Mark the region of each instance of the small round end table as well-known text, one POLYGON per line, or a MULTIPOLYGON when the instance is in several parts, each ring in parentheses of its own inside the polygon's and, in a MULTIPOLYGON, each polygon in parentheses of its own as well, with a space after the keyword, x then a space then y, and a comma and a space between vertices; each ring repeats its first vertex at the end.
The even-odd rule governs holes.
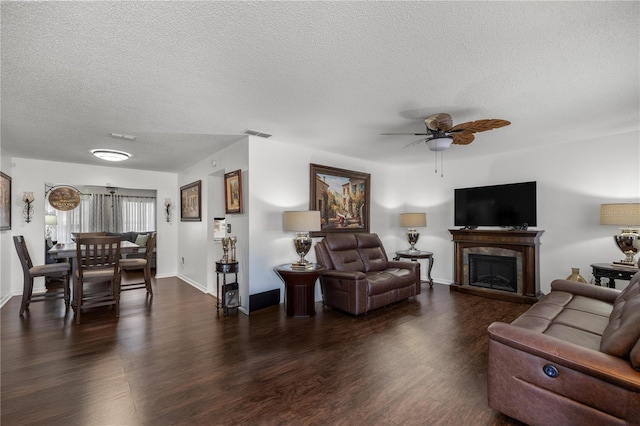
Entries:
POLYGON ((419 251, 404 250, 400 251, 395 251, 396 255, 394 258, 396 261, 402 258, 406 258, 416 262, 420 259, 427 259, 428 261, 427 275, 429 286, 432 287, 433 285, 433 281, 431 277, 431 272, 434 260, 432 252, 424 251, 419 251))

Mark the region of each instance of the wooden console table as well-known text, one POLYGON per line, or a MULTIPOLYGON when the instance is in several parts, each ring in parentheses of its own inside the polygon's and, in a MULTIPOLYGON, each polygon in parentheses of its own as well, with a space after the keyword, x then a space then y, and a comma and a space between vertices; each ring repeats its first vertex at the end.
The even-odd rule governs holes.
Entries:
POLYGON ((475 230, 457 229, 448 231, 453 235, 454 249, 454 278, 455 282, 450 286, 450 290, 499 299, 522 303, 535 303, 541 295, 539 283, 539 254, 540 238, 544 230, 475 230), (515 293, 473 286, 465 284, 465 267, 464 260, 465 250, 482 247, 507 249, 519 253, 522 257, 522 288, 515 293))

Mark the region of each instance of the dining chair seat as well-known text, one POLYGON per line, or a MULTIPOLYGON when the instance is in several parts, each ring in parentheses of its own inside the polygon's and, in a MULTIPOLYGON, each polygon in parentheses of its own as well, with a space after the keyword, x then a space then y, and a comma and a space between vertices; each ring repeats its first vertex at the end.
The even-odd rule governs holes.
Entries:
POLYGON ((121 284, 120 287, 121 291, 146 288, 148 294, 153 296, 153 292, 151 284, 151 277, 150 258, 153 252, 156 242, 156 233, 154 232, 149 235, 146 246, 144 258, 128 258, 120 260, 120 264, 121 270, 138 270, 142 269, 144 272, 144 282, 140 282, 121 284))
POLYGON ((80 323, 83 309, 102 306, 115 306, 116 316, 119 317, 120 271, 120 237, 96 236, 98 237, 81 237, 76 239, 77 262, 75 294, 76 308, 76 323, 80 323))
POLYGON ((68 308, 70 299, 70 277, 71 265, 67 262, 61 262, 52 264, 38 265, 33 265, 23 236, 14 236, 13 239, 23 270, 23 290, 21 306, 19 313, 21 317, 29 307, 30 303, 47 300, 64 299, 66 308, 68 308), (63 287, 62 291, 52 291, 33 295, 34 278, 43 277, 62 278, 63 283, 63 287))

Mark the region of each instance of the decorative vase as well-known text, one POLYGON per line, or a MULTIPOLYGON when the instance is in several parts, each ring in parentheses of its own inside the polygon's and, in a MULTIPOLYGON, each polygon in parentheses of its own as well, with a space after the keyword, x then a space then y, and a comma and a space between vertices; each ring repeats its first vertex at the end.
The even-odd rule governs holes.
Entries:
POLYGON ((566 279, 566 280, 579 282, 583 283, 587 283, 587 282, 580 274, 579 268, 571 268, 572 272, 566 279))

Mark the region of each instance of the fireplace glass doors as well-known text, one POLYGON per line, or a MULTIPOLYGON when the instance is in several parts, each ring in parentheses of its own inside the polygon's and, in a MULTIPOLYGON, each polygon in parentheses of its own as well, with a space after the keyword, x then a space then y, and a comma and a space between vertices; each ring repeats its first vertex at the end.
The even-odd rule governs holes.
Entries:
POLYGON ((470 254, 468 256, 469 268, 469 285, 479 287, 516 293, 518 291, 517 278, 517 258, 513 257, 476 254, 470 254))

